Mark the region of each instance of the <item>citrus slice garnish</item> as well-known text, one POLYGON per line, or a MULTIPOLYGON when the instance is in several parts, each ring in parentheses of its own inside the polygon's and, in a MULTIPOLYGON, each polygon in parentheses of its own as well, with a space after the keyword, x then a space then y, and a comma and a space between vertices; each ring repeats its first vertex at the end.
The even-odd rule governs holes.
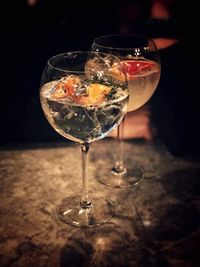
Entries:
POLYGON ((141 74, 145 71, 149 71, 153 68, 155 68, 156 64, 155 62, 151 61, 133 60, 125 60, 121 62, 124 70, 127 74, 128 75, 132 76, 136 75, 140 75, 141 74))
POLYGON ((81 83, 79 77, 72 75, 69 76, 64 78, 57 83, 53 92, 51 95, 51 97, 58 99, 61 99, 69 96, 73 96, 75 92, 75 89, 81 85, 81 83))
POLYGON ((110 93, 111 88, 107 86, 100 84, 94 83, 96 84, 90 84, 87 89, 87 91, 89 99, 90 104, 98 104, 104 101, 105 100, 105 96, 110 93))
POLYGON ((85 105, 98 104, 102 103, 105 99, 105 96, 110 92, 111 88, 107 86, 101 84, 93 83, 95 84, 90 84, 87 88, 87 92, 84 94, 78 96, 76 93, 77 88, 81 87, 81 82, 78 76, 70 75, 70 76, 63 78, 56 84, 53 92, 51 95, 52 98, 58 99, 71 98, 71 100, 78 104, 85 105))

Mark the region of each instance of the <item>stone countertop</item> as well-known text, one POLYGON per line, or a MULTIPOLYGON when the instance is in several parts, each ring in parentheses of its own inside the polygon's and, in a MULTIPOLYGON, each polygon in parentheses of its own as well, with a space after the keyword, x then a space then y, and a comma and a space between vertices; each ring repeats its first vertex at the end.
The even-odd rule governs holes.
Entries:
POLYGON ((89 189, 104 195, 112 201, 115 206, 115 216, 107 223, 97 227, 89 228, 78 228, 63 223, 57 217, 55 209, 62 199, 70 194, 80 193, 81 183, 81 156, 79 146, 73 143, 59 144, 46 144, 2 146, 0 150, 0 266, 19 267, 73 267, 77 266, 104 267, 118 266, 123 267, 163 267, 167 266, 180 267, 195 267, 200 266, 200 166, 198 161, 176 158, 169 154, 163 145, 159 143, 137 142, 128 142, 124 143, 127 167, 136 162, 145 174, 144 180, 136 186, 113 189, 105 186, 96 180, 96 169, 103 164, 107 164, 112 161, 117 147, 114 140, 107 139, 92 143, 90 150, 89 174, 89 189))

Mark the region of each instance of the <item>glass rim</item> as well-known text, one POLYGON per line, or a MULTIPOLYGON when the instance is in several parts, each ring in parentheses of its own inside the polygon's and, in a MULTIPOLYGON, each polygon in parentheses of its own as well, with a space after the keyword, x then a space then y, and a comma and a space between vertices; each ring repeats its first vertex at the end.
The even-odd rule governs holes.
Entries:
POLYGON ((116 56, 112 54, 108 53, 101 52, 90 50, 86 50, 80 51, 82 50, 78 50, 76 51, 69 51, 57 54, 49 58, 47 61, 48 66, 56 70, 69 73, 84 73, 84 70, 80 71, 67 69, 68 68, 64 69, 60 67, 56 67, 51 61, 55 59, 61 57, 59 58, 64 58, 64 56, 68 56, 77 54, 96 54, 102 56, 100 55, 108 56, 116 60, 115 63, 117 64, 114 66, 120 66, 122 65, 120 59, 116 56))
POLYGON ((119 47, 107 46, 99 44, 95 41, 105 38, 110 37, 119 37, 138 38, 138 39, 151 42, 154 46, 157 51, 158 49, 153 39, 146 36, 141 35, 127 34, 107 34, 99 36, 94 39, 93 44, 92 46, 97 45, 102 48, 111 49, 120 50, 124 49, 123 50, 143 49, 151 46, 148 46, 150 45, 144 46, 126 47, 119 47))

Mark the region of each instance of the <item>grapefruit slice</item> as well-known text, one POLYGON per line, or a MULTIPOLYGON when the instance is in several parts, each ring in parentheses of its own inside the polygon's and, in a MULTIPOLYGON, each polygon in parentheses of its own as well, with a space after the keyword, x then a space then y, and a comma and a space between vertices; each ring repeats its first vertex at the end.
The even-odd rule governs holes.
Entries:
POLYGON ((134 60, 125 60, 121 62, 125 72, 127 73, 127 75, 133 76, 142 74, 145 71, 149 71, 153 68, 155 68, 156 64, 156 63, 152 61, 134 60))

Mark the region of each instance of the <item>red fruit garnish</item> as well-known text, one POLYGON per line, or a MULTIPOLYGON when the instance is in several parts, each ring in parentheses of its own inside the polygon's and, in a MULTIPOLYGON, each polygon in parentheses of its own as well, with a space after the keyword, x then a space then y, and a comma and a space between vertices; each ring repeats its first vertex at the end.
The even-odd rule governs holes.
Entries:
POLYGON ((123 62, 122 60, 122 65, 124 69, 124 70, 127 74, 131 76, 138 75, 143 72, 149 70, 150 70, 156 66, 156 63, 152 61, 133 60, 124 60, 123 62))

